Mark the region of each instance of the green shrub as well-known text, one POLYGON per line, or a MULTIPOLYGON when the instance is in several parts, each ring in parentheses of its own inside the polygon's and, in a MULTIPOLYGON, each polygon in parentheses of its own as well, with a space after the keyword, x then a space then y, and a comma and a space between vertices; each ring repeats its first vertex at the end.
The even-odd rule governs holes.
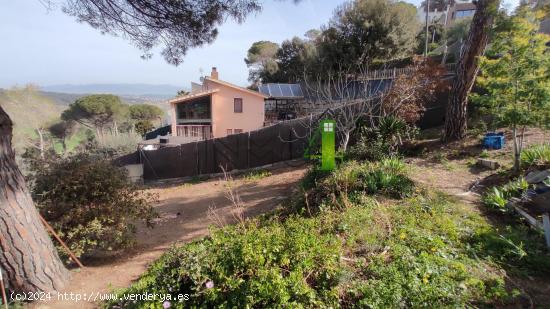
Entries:
POLYGON ((128 180, 125 170, 114 166, 108 161, 98 157, 82 154, 61 158, 50 163, 35 171, 33 178, 33 196, 41 213, 73 251, 78 256, 90 254, 97 250, 115 251, 133 245, 133 234, 135 230, 135 221, 141 220, 150 225, 155 214, 151 204, 155 200, 154 196, 142 192, 128 180))
POLYGON ((359 194, 354 205, 344 211, 326 212, 312 218, 290 216, 283 221, 276 217, 266 221, 250 221, 246 224, 214 230, 208 238, 171 249, 149 267, 146 273, 129 288, 118 291, 119 300, 105 304, 110 308, 163 308, 160 300, 124 301, 122 295, 147 293, 168 294, 173 300, 187 293, 187 300, 182 302, 172 301, 171 308, 418 308, 451 308, 504 306, 518 293, 505 285, 506 273, 503 268, 512 265, 529 269, 539 269, 534 263, 539 262, 543 273, 548 273, 548 256, 541 241, 515 230, 497 231, 476 212, 438 193, 427 196, 418 195, 389 206, 359 194))
POLYGON ((503 191, 496 187, 493 187, 489 192, 484 195, 482 199, 484 204, 489 207, 494 208, 501 209, 505 207, 508 201, 506 195, 503 191))
POLYGON ((364 160, 375 161, 380 160, 387 157, 392 153, 391 149, 391 145, 382 139, 377 137, 371 138, 360 137, 357 143, 351 147, 346 155, 347 158, 355 160, 364 160))
POLYGON ((410 140, 418 134, 418 128, 409 125, 401 119, 395 116, 387 116, 380 119, 376 127, 370 127, 370 124, 359 129, 359 137, 357 142, 348 152, 347 157, 356 160, 364 160, 377 161, 389 157, 393 157, 399 154, 400 148, 405 140, 410 140))
POLYGON ((523 176, 500 187, 494 187, 485 194, 482 199, 483 203, 487 206, 491 208, 499 209, 503 210, 506 205, 508 200, 513 197, 520 197, 522 193, 529 189, 529 185, 523 176))
POLYGON ((490 156, 490 155, 487 149, 483 149, 481 153, 479 155, 480 158, 489 158, 490 156))
POLYGON ((141 136, 142 136, 151 131, 155 129, 155 127, 153 123, 149 120, 140 120, 135 123, 135 132, 141 136))
POLYGON ((302 186, 306 194, 305 200, 298 202, 298 211, 302 212, 314 213, 325 209, 343 209, 350 206, 353 198, 359 194, 365 193, 373 195, 379 194, 394 198, 401 198, 412 195, 414 188, 414 182, 406 176, 405 165, 402 161, 396 158, 389 158, 376 162, 369 162, 359 163, 355 161, 350 161, 342 164, 334 171, 329 173, 325 173, 315 170, 311 171, 305 178, 302 186), (309 190, 306 188, 314 188, 309 190))
MULTIPOLYGON (((313 219, 290 218, 283 223, 274 221, 265 223, 261 228, 255 222, 213 231, 210 238, 170 250, 151 266, 145 275, 129 289, 120 293, 148 293, 171 294, 174 299, 180 294, 188 294, 190 299, 182 303, 171 303, 173 308, 307 308, 331 305, 335 308, 338 304, 338 285, 340 273, 339 263, 341 248, 341 243, 335 235, 322 233, 323 227, 320 221, 313 219)), ((108 305, 112 307, 118 306, 126 308, 162 308, 162 303, 157 300, 148 302, 113 302, 108 305)))
POLYGON ((522 151, 521 156, 521 162, 523 166, 544 165, 550 165, 550 144, 541 144, 539 145, 532 146, 522 151))

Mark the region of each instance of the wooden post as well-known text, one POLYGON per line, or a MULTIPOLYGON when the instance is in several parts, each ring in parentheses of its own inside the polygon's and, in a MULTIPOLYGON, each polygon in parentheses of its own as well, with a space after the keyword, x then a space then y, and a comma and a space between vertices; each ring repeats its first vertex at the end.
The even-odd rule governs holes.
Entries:
POLYGON ((39 214, 40 219, 45 226, 56 239, 62 246, 66 251, 74 262, 81 268, 84 268, 83 264, 79 261, 79 260, 73 253, 67 245, 66 245, 55 231, 42 216, 43 215, 39 214))
POLYGON ((5 290, 5 287, 3 281, 2 269, 0 267, 0 287, 1 291, 2 301, 4 305, 5 309, 8 309, 8 302, 5 290))
POLYGON ((549 213, 546 213, 542 215, 543 223, 543 227, 545 235, 547 247, 550 248, 550 217, 549 213))
POLYGON ((250 168, 250 135, 251 135, 249 130, 247 137, 247 168, 250 168))

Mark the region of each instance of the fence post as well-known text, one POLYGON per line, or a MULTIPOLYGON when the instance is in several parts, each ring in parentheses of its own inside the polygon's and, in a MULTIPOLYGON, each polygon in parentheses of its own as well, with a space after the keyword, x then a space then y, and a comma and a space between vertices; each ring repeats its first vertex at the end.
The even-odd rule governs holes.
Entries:
POLYGON ((288 140, 289 146, 289 160, 292 160, 293 158, 293 148, 292 146, 294 142, 292 138, 293 138, 293 133, 292 128, 289 128, 289 136, 288 140))
MULTIPOLYGON (((183 144, 180 144, 178 148, 179 148, 178 154, 179 156, 178 161, 183 161, 183 156, 182 152, 183 144)), ((180 175, 180 177, 183 177, 185 168, 184 164, 181 164, 180 175)))
POLYGON ((547 247, 550 248, 550 218, 549 213, 546 213, 542 215, 543 223, 543 228, 544 230, 547 247))
POLYGON ((249 130, 247 133, 248 133, 247 138, 247 168, 250 168, 250 138, 251 134, 249 130))
POLYGON ((200 161, 198 147, 198 141, 196 141, 195 144, 195 153, 196 159, 197 173, 195 174, 199 175, 201 174, 200 171, 200 161))

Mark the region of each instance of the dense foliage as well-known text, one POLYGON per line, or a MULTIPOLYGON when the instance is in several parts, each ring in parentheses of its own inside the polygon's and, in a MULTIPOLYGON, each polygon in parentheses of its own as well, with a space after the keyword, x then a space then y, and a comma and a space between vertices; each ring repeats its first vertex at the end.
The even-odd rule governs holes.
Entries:
POLYGON ((70 105, 68 109, 63 112, 62 119, 68 121, 75 121, 96 128, 98 135, 102 135, 105 128, 110 124, 114 122, 117 115, 121 113, 124 107, 119 97, 112 95, 101 95, 91 95, 80 98, 70 105))
POLYGON ((550 144, 540 144, 538 145, 534 145, 525 149, 521 154, 521 160, 522 166, 526 167, 537 166, 546 166, 550 165, 550 144))
MULTIPOLYGON (((503 185, 493 187, 486 192, 483 196, 483 202, 487 207, 504 212, 511 210, 506 207, 511 198, 519 198, 529 189, 533 189, 536 187, 529 184, 522 176, 503 185)), ((550 146, 547 144, 538 144, 525 149, 521 154, 521 163, 524 168, 545 168, 550 165, 550 146)))
POLYGON ((382 116, 396 116, 411 125, 416 124, 424 113, 428 102, 432 102, 437 94, 449 89, 449 84, 445 77, 447 71, 445 67, 428 58, 418 57, 413 57, 412 63, 408 68, 412 71, 408 74, 402 74, 392 81, 392 86, 383 98, 382 111, 382 116))
POLYGON ((249 68, 249 82, 258 83, 259 81, 268 82, 272 81, 271 76, 278 72, 279 66, 276 60, 277 54, 279 50, 279 45, 276 43, 268 41, 257 41, 252 44, 247 53, 247 56, 244 60, 249 68))
POLYGON ((358 137, 357 143, 351 148, 347 155, 349 157, 358 160, 365 160, 376 161, 383 160, 388 157, 399 157, 401 148, 405 142, 409 141, 415 137, 417 132, 417 128, 409 124, 401 118, 396 116, 387 116, 380 119, 375 127, 367 124, 361 127, 358 137))
POLYGON ((304 192, 304 201, 300 200, 295 206, 298 213, 307 214, 311 214, 330 209, 344 209, 351 205, 353 200, 364 194, 381 194, 389 197, 400 198, 411 195, 414 188, 413 182, 407 177, 404 163, 398 159, 384 159, 378 162, 369 162, 359 163, 355 161, 346 162, 338 169, 331 173, 324 173, 315 169, 311 171, 306 177, 303 188, 304 192))
POLYGON ((140 104, 138 105, 132 105, 128 107, 129 115, 129 124, 139 135, 143 135, 151 131, 155 128, 154 121, 161 119, 164 114, 163 110, 157 106, 146 104, 140 104))
POLYGON ((98 250, 105 251, 116 251, 132 245, 134 238, 135 225, 138 221, 142 221, 150 225, 155 214, 151 204, 156 197, 141 191, 128 180, 125 170, 114 166, 101 157, 87 154, 79 154, 64 158, 49 158, 42 164, 33 164, 34 172, 32 178, 32 188, 33 198, 43 216, 60 235, 72 250, 79 256, 92 254, 98 250))
POLYGON ((550 54, 546 45, 549 36, 539 32, 540 21, 543 16, 540 12, 534 12, 527 7, 520 7, 516 15, 509 17, 502 17, 497 24, 495 37, 486 56, 480 58, 480 64, 481 74, 477 81, 479 86, 486 92, 480 95, 474 95, 473 100, 482 106, 487 114, 491 115, 496 125, 510 127, 513 132, 514 154, 514 167, 517 172, 520 168, 520 158, 523 146, 524 134, 526 126, 535 126, 546 127, 550 122, 550 54))
POLYGON ((76 132, 74 131, 80 127, 95 131, 95 137, 99 143, 105 146, 111 142, 114 137, 123 136, 119 139, 128 140, 135 142, 136 138, 150 131, 160 124, 164 115, 164 111, 157 106, 148 104, 141 104, 129 105, 122 103, 119 97, 112 95, 90 95, 77 99, 74 103, 70 104, 68 109, 63 112, 61 116, 62 120, 50 128, 52 135, 61 141, 63 145, 66 139, 76 132))
POLYGON ((327 210, 311 218, 292 216, 285 219, 275 218, 254 221, 213 231, 209 238, 169 250, 130 288, 118 291, 119 299, 106 305, 111 308, 163 308, 163 302, 159 300, 124 301, 121 296, 125 294, 156 293, 170 295, 170 308, 204 307, 243 307, 254 308, 277 307, 308 308, 370 307, 377 308, 418 307, 445 307, 490 306, 505 304, 520 292, 506 287, 503 271, 491 271, 512 263, 525 270, 549 264, 536 256, 544 257, 543 244, 530 238, 524 230, 496 231, 475 212, 443 196, 435 194, 414 196, 390 206, 364 196, 356 199, 343 211, 327 210), (173 300, 186 293, 189 299, 181 302, 173 300))
MULTIPOLYGON (((323 232, 323 226, 317 220, 309 219, 292 218, 283 223, 273 222, 258 226, 254 223, 213 231, 210 238, 168 251, 160 260, 153 264, 147 273, 133 286, 123 293, 140 293, 144 292, 170 294, 174 297, 178 294, 190 294, 189 300, 172 306, 177 307, 250 307, 262 308, 282 306, 299 307, 312 307, 324 304, 338 304, 338 294, 335 288, 340 271, 339 262, 340 243, 336 237, 323 232)), ((142 308, 144 303, 118 303, 126 308, 142 308)), ((161 308, 163 304, 157 301, 147 304, 152 308, 161 308)))
MULTIPOLYGON (((213 42, 218 33, 217 27, 230 17, 241 23, 251 13, 258 12, 261 8, 261 3, 256 0, 245 0, 235 1, 231 0, 187 1, 141 0, 66 0, 63 7, 63 11, 77 18, 78 21, 86 23, 102 32, 120 36, 130 40, 133 44, 144 52, 143 58, 151 57, 151 51, 159 45, 163 47, 161 53, 164 58, 168 63, 176 65, 181 63, 189 48, 197 47, 213 42)), ((47 0, 44 3, 51 3, 47 0)))
POLYGON ((515 197, 520 197, 530 186, 524 178, 519 178, 499 187, 494 187, 486 193, 483 197, 483 201, 485 205, 491 208, 498 209, 502 211, 506 211, 505 207, 510 199, 510 198, 515 197))
POLYGON ((410 56, 415 49, 415 38, 420 27, 416 15, 416 7, 405 2, 389 0, 356 0, 344 4, 336 10, 333 18, 323 30, 319 38, 319 56, 325 68, 337 69, 341 65, 347 66, 363 64, 367 59, 374 60, 388 60, 410 56))
POLYGON ((253 43, 249 50, 245 61, 250 70, 249 79, 253 84, 273 82, 294 82, 302 80, 305 75, 312 76, 323 75, 327 71, 340 71, 344 68, 353 68, 375 62, 379 63, 412 56, 416 43, 416 36, 420 28, 416 16, 416 6, 404 2, 389 0, 378 0, 372 1, 354 0, 341 5, 335 12, 330 22, 319 30, 315 29, 308 31, 303 39, 296 37, 284 41, 281 46, 275 43, 267 41, 260 41, 253 43))

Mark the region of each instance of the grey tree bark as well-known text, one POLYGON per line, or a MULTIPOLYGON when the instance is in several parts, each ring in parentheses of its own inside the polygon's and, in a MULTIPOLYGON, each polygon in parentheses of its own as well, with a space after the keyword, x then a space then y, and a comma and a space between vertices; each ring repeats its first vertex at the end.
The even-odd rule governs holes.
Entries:
POLYGON ((61 289, 69 277, 69 273, 62 263, 52 242, 40 220, 38 212, 34 205, 24 179, 15 161, 15 154, 11 146, 12 132, 12 121, 0 106, 0 267, 6 272, 9 289, 16 292, 34 292, 41 291, 45 292, 61 289))

